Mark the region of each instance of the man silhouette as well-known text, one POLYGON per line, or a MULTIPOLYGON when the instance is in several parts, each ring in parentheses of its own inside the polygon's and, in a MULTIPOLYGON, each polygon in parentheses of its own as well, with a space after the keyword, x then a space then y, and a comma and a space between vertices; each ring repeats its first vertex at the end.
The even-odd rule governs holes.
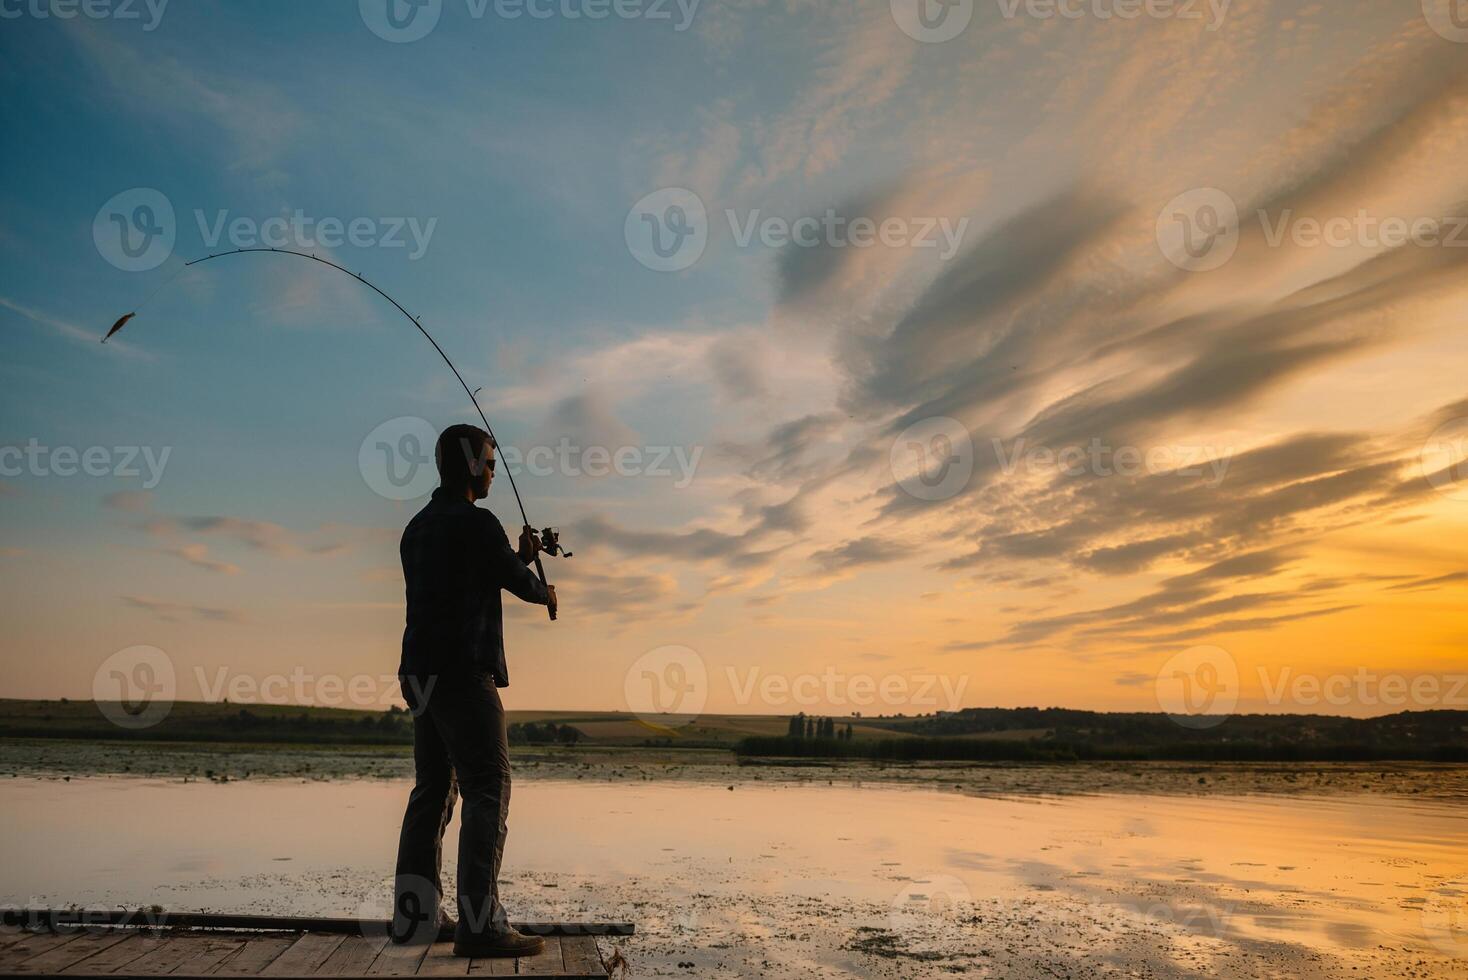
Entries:
POLYGON ((497 884, 506 832, 510 782, 506 720, 497 688, 509 685, 502 633, 501 589, 524 601, 556 607, 555 588, 543 585, 528 567, 541 546, 532 529, 523 529, 515 552, 495 515, 474 505, 487 496, 495 468, 494 445, 486 431, 470 425, 453 425, 440 434, 435 455, 441 483, 426 506, 408 523, 399 546, 406 585, 407 613, 399 675, 404 697, 413 713, 415 779, 402 824, 396 871, 392 938, 397 942, 430 941, 454 921, 441 910, 442 840, 459 793, 463 795, 457 881, 458 921, 453 925, 455 955, 478 957, 533 955, 543 949, 543 940, 513 931, 498 898, 497 884))

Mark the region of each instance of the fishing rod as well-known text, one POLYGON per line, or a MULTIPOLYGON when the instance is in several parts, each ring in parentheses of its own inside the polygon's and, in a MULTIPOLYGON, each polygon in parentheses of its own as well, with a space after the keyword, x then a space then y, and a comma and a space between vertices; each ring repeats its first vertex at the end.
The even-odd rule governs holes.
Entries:
MULTIPOLYGON (((271 253, 295 256, 322 264, 345 274, 377 293, 413 324, 418 331, 432 346, 452 372, 469 398, 480 418, 509 480, 525 529, 533 531, 511 469, 506 461, 499 443, 476 396, 442 347, 421 324, 420 318, 412 315, 393 297, 362 275, 312 253, 287 248, 267 247, 249 247, 214 253, 185 262, 174 275, 160 285, 133 311, 118 318, 100 341, 104 344, 158 294, 188 268, 219 258, 252 253, 271 253)), ((570 557, 559 545, 559 533, 549 526, 542 533, 546 551, 552 555, 561 554, 570 557)), ((549 587, 538 550, 534 558, 534 566, 541 585, 549 587)), ((556 620, 556 608, 552 604, 548 608, 550 620, 556 620)))

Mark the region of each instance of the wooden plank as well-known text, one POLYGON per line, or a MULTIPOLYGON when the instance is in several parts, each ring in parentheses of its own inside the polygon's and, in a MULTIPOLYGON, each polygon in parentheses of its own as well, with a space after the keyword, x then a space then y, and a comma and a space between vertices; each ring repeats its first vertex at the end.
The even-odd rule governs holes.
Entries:
POLYGON ((464 976, 468 974, 470 963, 470 958, 454 956, 452 942, 439 942, 432 945, 417 970, 418 976, 464 976))
POLYGON ((20 963, 58 947, 71 943, 85 934, 81 929, 53 932, 28 932, 22 939, 0 950, 0 969, 11 970, 16 968, 20 963))
POLYGON ((230 976, 255 976, 288 949, 295 941, 295 935, 285 936, 276 935, 272 936, 254 936, 247 939, 241 949, 207 971, 207 975, 230 976))
POLYGON ((366 973, 371 976, 410 976, 415 973, 430 947, 429 943, 415 943, 401 944, 387 943, 366 973))
POLYGON ((546 977, 605 978, 607 974, 594 934, 545 936, 545 950, 536 957, 471 959, 453 956, 451 942, 397 946, 388 942, 385 935, 364 936, 306 932, 268 935, 202 931, 156 931, 133 928, 73 930, 45 933, 22 933, 9 926, 0 935, 0 972, 79 976, 109 974, 116 977, 201 976, 269 976, 298 978, 320 976, 501 976, 521 974, 546 977))
POLYGON ((562 956, 566 975, 580 977, 607 977, 607 972, 594 936, 566 936, 561 939, 562 956))
POLYGON ((177 975, 195 977, 204 976, 244 947, 246 940, 238 937, 221 937, 204 935, 202 947, 191 957, 179 965, 173 972, 177 975))
POLYGON ((544 937, 545 947, 541 953, 532 957, 521 958, 516 961, 518 974, 556 976, 565 973, 561 945, 561 937, 555 936, 544 937))
POLYGON ((153 948, 140 957, 126 964, 125 969, 111 972, 121 972, 130 975, 146 975, 153 976, 170 973, 202 950, 207 940, 204 936, 176 933, 164 933, 153 948))
POLYGON ((25 938, 28 934, 24 929, 17 925, 5 925, 0 927, 0 950, 25 938))
POLYGON ((129 930, 123 941, 112 946, 101 952, 59 972, 66 974, 96 974, 113 972, 146 954, 161 942, 153 933, 129 930))
POLYGON ((16 972, 33 973, 56 973, 74 966, 112 946, 126 940, 128 933, 115 930, 81 932, 73 941, 53 948, 19 964, 14 968, 16 972))
POLYGON ((302 977, 312 975, 344 941, 344 936, 324 933, 302 933, 290 947, 262 969, 258 976, 279 976, 302 977))
POLYGON ((376 936, 347 936, 342 943, 327 959, 317 971, 317 976, 363 976, 387 943, 389 938, 384 934, 376 936))

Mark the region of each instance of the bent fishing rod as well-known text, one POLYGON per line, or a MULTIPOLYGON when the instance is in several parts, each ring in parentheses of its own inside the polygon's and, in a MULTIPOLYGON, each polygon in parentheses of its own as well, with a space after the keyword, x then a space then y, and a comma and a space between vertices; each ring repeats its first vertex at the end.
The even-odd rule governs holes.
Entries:
MULTIPOLYGON (((481 420, 509 480, 525 529, 532 530, 523 502, 502 449, 476 396, 442 347, 421 324, 420 318, 412 315, 395 299, 374 283, 334 262, 311 253, 282 247, 249 247, 215 253, 185 262, 174 275, 160 285, 133 311, 118 318, 100 341, 104 344, 157 295, 188 268, 220 258, 253 253, 274 253, 307 259, 341 272, 377 293, 406 318, 431 345, 452 372, 469 398, 481 420)), ((547 553, 571 555, 559 547, 558 535, 552 527, 541 533, 547 553)), ((542 585, 549 586, 538 550, 534 558, 535 571, 542 585)), ((555 606, 548 607, 550 620, 556 620, 555 606)))

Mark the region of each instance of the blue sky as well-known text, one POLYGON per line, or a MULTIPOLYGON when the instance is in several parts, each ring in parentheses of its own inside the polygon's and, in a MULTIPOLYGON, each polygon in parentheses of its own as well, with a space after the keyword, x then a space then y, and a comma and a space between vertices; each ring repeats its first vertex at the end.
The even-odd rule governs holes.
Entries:
MULTIPOLYGON (((966 702, 1150 707, 1148 679, 1177 647, 1216 642, 1252 677, 1255 668, 1440 670, 1465 634, 1452 615, 1451 581, 1390 593, 1460 571, 1440 542, 1463 521, 1454 493, 1421 492, 1420 448, 1461 417, 1461 306, 1451 248, 1272 245, 1253 212, 1446 218, 1461 212, 1465 48, 1414 4, 1235 1, 1213 17, 1101 18, 1105 0, 1050 18, 974 0, 967 28, 938 44, 905 33, 895 3, 701 2, 684 31, 673 20, 474 17, 464 0, 445 0, 435 29, 409 44, 377 37, 356 3, 172 3, 158 20, 22 15, 0 21, 4 87, 0 310, 5 339, 0 445, 169 449, 163 479, 26 472, 4 478, 0 532, 14 694, 86 696, 98 663, 135 643, 168 650, 191 697, 195 668, 390 674, 402 621, 395 536, 420 501, 384 499, 358 464, 362 443, 378 424, 405 417, 438 426, 473 417, 452 377, 390 306, 332 270, 277 256, 233 257, 179 274, 182 262, 211 250, 199 222, 289 216, 431 229, 423 249, 344 245, 321 252, 375 281, 420 316, 477 387, 503 442, 524 449, 561 442, 698 454, 695 477, 522 475, 533 521, 564 525, 577 558, 555 565, 568 611, 554 629, 523 611, 510 624, 518 707, 623 707, 623 677, 645 652, 673 644, 697 651, 719 710, 782 711, 786 704, 741 704, 729 677, 750 670, 967 678, 966 702), (951 419, 992 464, 991 441, 1210 452, 1242 463, 1238 477, 1178 493, 1164 480, 999 473, 991 464, 940 501, 907 494, 888 456, 910 424, 951 419), (873 247, 740 245, 730 223, 820 216, 826 212, 962 231, 953 256, 907 242, 873 247), (708 247, 692 266, 666 273, 644 267, 624 237, 633 204, 668 187, 692 190, 707 214, 708 247), (1218 189, 1244 216, 1236 257, 1204 274, 1169 263, 1154 231, 1170 200, 1218 189), (140 187, 160 191, 175 213, 176 244, 161 266, 127 272, 94 242, 94 220, 118 194, 130 214, 140 187), (168 281, 112 345, 94 338, 168 281), (1411 600, 1412 632, 1391 631, 1411 600)), ((490 502, 507 526, 518 523, 505 485, 490 502)))

